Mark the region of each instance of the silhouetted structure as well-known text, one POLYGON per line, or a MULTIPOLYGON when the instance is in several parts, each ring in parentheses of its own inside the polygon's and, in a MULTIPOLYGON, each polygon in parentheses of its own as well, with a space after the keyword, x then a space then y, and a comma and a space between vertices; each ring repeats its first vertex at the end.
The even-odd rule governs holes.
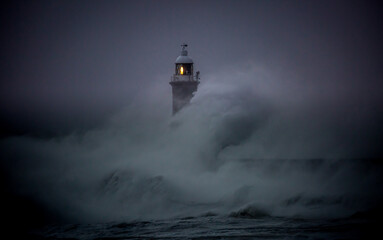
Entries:
POLYGON ((186 48, 189 45, 184 44, 180 46, 182 46, 181 55, 176 58, 175 65, 175 74, 171 78, 170 85, 172 86, 173 104, 173 115, 176 113, 186 105, 189 104, 191 99, 194 95, 193 93, 197 91, 197 88, 199 83, 199 71, 196 72, 196 75, 194 75, 193 68, 193 61, 188 55, 186 48))

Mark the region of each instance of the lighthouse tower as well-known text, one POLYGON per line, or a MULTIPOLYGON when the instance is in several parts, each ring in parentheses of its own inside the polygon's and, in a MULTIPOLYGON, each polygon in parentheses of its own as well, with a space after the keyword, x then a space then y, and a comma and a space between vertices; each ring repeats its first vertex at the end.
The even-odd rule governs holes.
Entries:
POLYGON ((177 113, 181 108, 190 103, 191 98, 193 97, 193 93, 197 91, 197 87, 199 83, 199 72, 198 70, 194 76, 193 67, 193 61, 188 55, 186 48, 189 45, 184 44, 180 46, 182 46, 181 55, 176 58, 175 65, 175 73, 171 78, 170 85, 172 86, 173 110, 173 115, 177 113))

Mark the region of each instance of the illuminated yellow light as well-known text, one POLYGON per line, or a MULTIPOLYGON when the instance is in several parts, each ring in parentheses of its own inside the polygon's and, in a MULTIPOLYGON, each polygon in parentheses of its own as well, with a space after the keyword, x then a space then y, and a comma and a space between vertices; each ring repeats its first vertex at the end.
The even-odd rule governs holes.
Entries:
POLYGON ((180 74, 183 75, 184 70, 182 66, 181 66, 180 70, 180 74))

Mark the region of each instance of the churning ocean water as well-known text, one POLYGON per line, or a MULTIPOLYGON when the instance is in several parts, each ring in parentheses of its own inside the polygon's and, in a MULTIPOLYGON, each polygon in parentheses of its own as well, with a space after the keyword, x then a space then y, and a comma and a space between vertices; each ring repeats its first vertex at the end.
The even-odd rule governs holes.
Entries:
POLYGON ((251 90, 253 85, 252 77, 245 86, 229 80, 225 83, 219 82, 202 87, 191 105, 171 118, 163 110, 141 104, 114 118, 105 127, 88 131, 83 134, 73 134, 59 138, 41 139, 26 136, 10 138, 0 142, 1 157, 7 160, 7 171, 12 173, 13 189, 19 194, 36 202, 60 220, 60 225, 49 220, 44 227, 32 230, 25 239, 76 239, 80 240, 99 239, 363 239, 379 230, 383 196, 383 168, 381 159, 361 159, 365 156, 376 156, 368 150, 370 141, 365 141, 371 132, 355 135, 358 125, 342 129, 343 123, 333 125, 333 117, 312 115, 312 105, 302 108, 299 103, 294 111, 283 105, 278 97, 271 104, 251 90))
MULTIPOLYGON (((75 224, 49 224, 30 233, 29 239, 73 239, 83 240, 120 239, 378 239, 381 214, 381 199, 382 168, 380 163, 374 160, 317 160, 267 160, 274 163, 268 166, 265 161, 245 160, 240 162, 250 171, 255 167, 260 168, 269 175, 274 177, 279 175, 286 181, 291 181, 286 186, 298 184, 292 177, 288 179, 282 172, 287 171, 302 171, 312 176, 303 183, 305 187, 319 189, 312 177, 321 172, 319 179, 334 179, 332 183, 326 187, 327 191, 317 195, 314 190, 310 195, 307 191, 288 194, 282 189, 269 185, 270 189, 263 189, 252 186, 243 186, 231 196, 209 203, 203 202, 189 201, 184 198, 177 198, 177 193, 169 191, 165 179, 161 177, 155 177, 138 181, 133 180, 130 173, 118 171, 107 177, 102 184, 103 194, 110 194, 117 195, 122 193, 130 195, 118 200, 126 200, 120 210, 129 209, 132 214, 134 207, 137 211, 136 219, 75 224), (161 211, 147 203, 160 204, 161 211), (268 191, 273 191, 273 195, 278 196, 277 201, 271 197, 268 191), (156 213, 173 212, 173 214, 161 216, 156 213), (140 213, 146 218, 140 220, 140 213), (266 199, 270 204, 265 203, 261 199, 266 199), (336 191, 329 191, 333 186, 336 191), (134 201, 130 199, 134 195, 134 201), (138 198, 142 202, 136 202, 138 198)), ((264 179, 257 179, 264 184, 268 184, 264 179)))
POLYGON ((142 221, 120 222, 114 222, 99 224, 77 224, 55 225, 48 226, 32 235, 37 239, 68 239, 97 240, 128 239, 362 239, 366 237, 372 237, 372 239, 377 239, 379 235, 375 235, 377 224, 374 220, 356 216, 342 219, 309 219, 278 217, 264 216, 256 216, 249 208, 249 212, 242 212, 237 216, 215 216, 211 213, 204 216, 169 219, 165 220, 142 221))

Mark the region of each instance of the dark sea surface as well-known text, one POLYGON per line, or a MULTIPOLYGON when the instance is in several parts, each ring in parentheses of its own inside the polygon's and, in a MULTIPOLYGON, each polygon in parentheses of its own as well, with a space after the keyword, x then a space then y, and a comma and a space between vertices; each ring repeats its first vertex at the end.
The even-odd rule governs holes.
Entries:
POLYGON ((99 224, 75 224, 53 225, 47 226, 38 231, 34 231, 30 236, 34 239, 80 239, 85 240, 96 239, 100 240, 113 239, 367 239, 378 239, 379 237, 375 231, 378 226, 378 220, 371 218, 365 214, 357 214, 349 218, 337 219, 308 219, 277 217, 266 216, 255 218, 245 215, 237 217, 229 216, 216 216, 209 214, 205 216, 163 220, 146 221, 114 222, 99 224))

